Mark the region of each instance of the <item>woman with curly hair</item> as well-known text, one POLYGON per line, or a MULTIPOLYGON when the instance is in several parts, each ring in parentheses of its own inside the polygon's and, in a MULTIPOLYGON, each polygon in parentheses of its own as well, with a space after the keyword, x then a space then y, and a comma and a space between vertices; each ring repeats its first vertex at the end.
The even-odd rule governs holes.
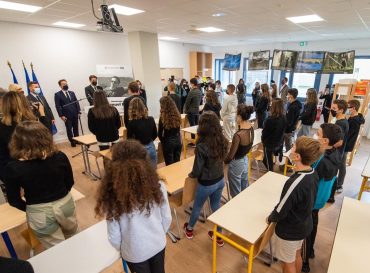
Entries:
POLYGON ((158 127, 158 136, 162 144, 165 163, 167 165, 180 161, 181 152, 182 146, 180 132, 181 120, 181 116, 173 100, 169 96, 165 96, 160 99, 160 115, 158 127))
POLYGON ((221 108, 222 108, 217 95, 215 91, 211 90, 206 93, 206 102, 204 106, 203 111, 211 111, 215 113, 218 117, 220 120, 221 118, 220 114, 221 108))
MULTIPOLYGON (((219 209, 222 192, 224 185, 224 179, 223 162, 226 156, 228 147, 228 142, 223 134, 219 119, 213 112, 206 112, 201 115, 198 128, 198 138, 195 153, 195 159, 192 171, 188 176, 192 178, 197 178, 198 182, 192 212, 188 223, 184 223, 184 233, 188 239, 193 239, 193 229, 199 216, 203 206, 207 199, 209 198, 212 211, 214 212, 219 209)), ((218 238, 217 242, 219 246, 223 246, 223 240, 218 238)), ((208 235, 212 240, 213 236, 213 232, 209 230, 208 235)))
POLYGON ((149 272, 158 273, 165 273, 164 264, 166 240, 166 234, 172 221, 170 208, 168 203, 166 187, 159 179, 155 169, 151 164, 147 153, 144 147, 138 142, 134 140, 126 140, 113 146, 112 153, 112 160, 107 163, 106 173, 98 190, 97 204, 95 210, 96 214, 107 219, 109 241, 116 249, 120 251, 123 259, 127 261, 129 267, 131 272, 140 273, 145 273, 149 272))
POLYGON ((127 139, 135 139, 139 141, 146 149, 150 157, 153 166, 157 167, 157 155, 155 146, 153 141, 157 138, 157 128, 153 117, 148 116, 148 111, 143 102, 141 98, 135 98, 130 101, 128 113, 129 119, 127 126, 127 139))

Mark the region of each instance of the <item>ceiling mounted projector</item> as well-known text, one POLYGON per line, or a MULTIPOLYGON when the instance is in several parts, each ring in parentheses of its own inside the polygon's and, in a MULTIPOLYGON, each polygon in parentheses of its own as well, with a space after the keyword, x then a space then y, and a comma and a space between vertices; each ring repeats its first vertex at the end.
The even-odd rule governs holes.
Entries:
POLYGON ((95 13, 93 0, 91 0, 92 8, 94 16, 98 19, 96 27, 98 31, 111 32, 119 33, 123 33, 123 28, 120 24, 117 16, 115 12, 114 8, 109 9, 107 5, 106 5, 104 0, 103 3, 100 7, 101 12, 102 14, 102 18, 97 17, 95 13))

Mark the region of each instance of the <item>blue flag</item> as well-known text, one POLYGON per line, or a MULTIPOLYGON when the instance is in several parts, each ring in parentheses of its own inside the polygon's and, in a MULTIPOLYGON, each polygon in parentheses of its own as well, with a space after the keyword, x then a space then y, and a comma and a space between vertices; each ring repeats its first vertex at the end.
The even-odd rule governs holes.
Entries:
MULTIPOLYGON (((39 86, 42 96, 43 94, 42 89, 40 84, 34 71, 34 67, 32 63, 31 62, 32 77, 32 81, 37 82, 39 86)), ((52 125, 52 134, 55 135, 58 131, 54 123, 52 125)))
POLYGON ((18 82, 14 72, 9 61, 8 60, 8 65, 11 71, 13 79, 13 83, 16 84, 18 84, 18 82))
POLYGON ((28 73, 28 72, 22 59, 22 62, 24 69, 26 81, 28 94, 30 94, 30 91, 28 85, 30 81, 30 79, 28 73))

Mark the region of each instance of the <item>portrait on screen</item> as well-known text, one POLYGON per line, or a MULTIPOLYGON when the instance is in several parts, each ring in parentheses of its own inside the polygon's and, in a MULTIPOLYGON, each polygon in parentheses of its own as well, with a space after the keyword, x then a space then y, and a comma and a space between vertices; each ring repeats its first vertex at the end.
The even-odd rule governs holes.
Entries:
POLYGON ((131 67, 126 65, 96 65, 98 80, 99 87, 100 85, 106 93, 108 97, 124 97, 128 96, 128 84, 134 80, 134 79, 131 67))

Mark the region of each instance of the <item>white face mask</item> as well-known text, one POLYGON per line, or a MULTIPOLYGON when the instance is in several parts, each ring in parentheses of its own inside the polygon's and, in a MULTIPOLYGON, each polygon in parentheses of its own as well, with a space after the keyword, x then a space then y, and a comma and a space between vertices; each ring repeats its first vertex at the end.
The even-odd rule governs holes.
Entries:
POLYGON ((35 88, 34 91, 36 94, 40 94, 41 93, 41 89, 39 88, 35 88))
POLYGON ((318 140, 319 138, 317 134, 315 133, 313 136, 314 141, 315 140, 318 140))

